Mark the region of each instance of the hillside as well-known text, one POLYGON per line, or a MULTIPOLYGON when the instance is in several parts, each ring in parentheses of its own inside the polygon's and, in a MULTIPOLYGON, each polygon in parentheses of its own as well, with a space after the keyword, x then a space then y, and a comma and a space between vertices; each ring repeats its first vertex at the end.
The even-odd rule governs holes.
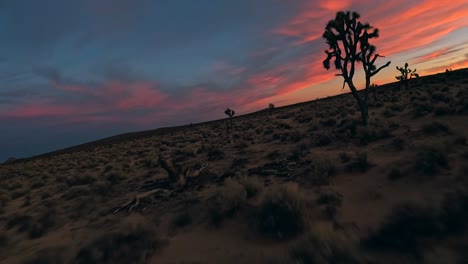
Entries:
POLYGON ((353 96, 347 94, 254 113, 233 118, 234 131, 227 131, 225 120, 120 135, 63 150, 0 165, 0 258, 3 263, 465 263, 468 259, 468 144, 468 69, 414 79, 408 90, 398 88, 398 83, 379 86, 375 97, 370 96, 370 127, 360 127, 360 114, 353 96))

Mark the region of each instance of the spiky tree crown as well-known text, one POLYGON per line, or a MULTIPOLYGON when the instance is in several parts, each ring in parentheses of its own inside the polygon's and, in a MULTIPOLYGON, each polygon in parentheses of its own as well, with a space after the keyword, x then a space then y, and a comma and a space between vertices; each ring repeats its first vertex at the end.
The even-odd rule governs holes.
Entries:
POLYGON ((228 108, 225 110, 225 114, 229 116, 230 117, 234 116, 235 112, 235 111, 228 108))
POLYGON ((396 69, 400 71, 401 75, 399 76, 395 76, 396 79, 401 81, 405 80, 410 79, 413 77, 419 77, 419 75, 420 74, 416 73, 416 69, 412 70, 413 69, 407 68, 409 67, 408 63, 405 63, 404 67, 402 67, 396 66, 396 69))
MULTIPOLYGON (((376 56, 375 59, 370 57, 375 54, 376 47, 369 43, 369 39, 378 37, 378 29, 374 28, 367 23, 362 24, 359 20, 360 16, 357 12, 348 12, 338 12, 334 20, 329 21, 325 29, 323 36, 329 46, 329 49, 325 51, 327 58, 323 61, 323 65, 327 70, 330 69, 330 62, 334 57, 335 68, 341 70, 349 62, 353 62, 358 61, 363 62, 367 61, 371 62, 375 62, 376 56), (369 30, 373 30, 370 33, 369 30)), ((376 70, 374 65, 372 70, 376 70)))

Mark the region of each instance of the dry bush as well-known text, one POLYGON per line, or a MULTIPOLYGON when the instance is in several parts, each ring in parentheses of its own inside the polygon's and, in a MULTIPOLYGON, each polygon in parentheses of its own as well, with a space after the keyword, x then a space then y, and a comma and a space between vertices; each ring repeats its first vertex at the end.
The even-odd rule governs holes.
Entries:
POLYGON ((269 188, 257 209, 256 219, 257 223, 257 230, 261 235, 275 239, 285 239, 294 237, 302 232, 305 228, 305 223, 306 200, 304 195, 297 185, 289 183, 280 185, 276 185, 269 188))
POLYGON ((158 238, 158 237, 153 228, 148 224, 142 222, 122 228, 120 230, 108 233, 96 239, 87 245, 80 249, 73 262, 79 264, 96 263, 145 263, 150 255, 156 250, 161 248, 166 242, 158 238))
POLYGON ((432 112, 434 108, 432 103, 430 102, 414 101, 413 104, 412 112, 414 117, 421 117, 426 115, 432 112))
POLYGON ((444 150, 440 147, 434 146, 422 146, 417 152, 414 158, 413 165, 414 169, 419 175, 432 176, 436 175, 440 170, 442 168, 448 169, 449 165, 448 161, 448 157, 444 150))
POLYGON ((245 188, 246 194, 247 199, 255 196, 262 190, 264 186, 264 182, 257 176, 251 176, 243 175, 238 178, 238 182, 245 188))
POLYGON ((59 247, 55 247, 53 248, 49 248, 43 249, 37 252, 34 256, 23 262, 25 264, 59 264, 66 263, 64 253, 64 248, 59 247))
POLYGON ((316 202, 317 202, 318 205, 324 206, 324 213, 327 218, 332 219, 335 217, 337 210, 342 204, 343 198, 342 194, 331 189, 321 189, 319 192, 319 196, 316 202))
POLYGON ((370 125, 366 127, 358 127, 358 128, 356 132, 355 138, 358 139, 360 144, 362 145, 366 145, 371 142, 390 137, 391 135, 390 130, 387 128, 380 126, 374 125, 370 125))
POLYGON ((337 170, 333 160, 327 157, 321 157, 317 156, 313 158, 312 163, 302 176, 304 180, 314 185, 328 185, 330 178, 336 175, 337 170))
POLYGON ((391 145, 395 150, 400 151, 404 149, 405 147, 405 141, 404 139, 400 137, 397 137, 393 139, 392 138, 391 145))
POLYGON ((345 165, 345 170, 348 172, 353 172, 358 171, 363 173, 367 171, 372 165, 368 160, 367 152, 356 152, 355 155, 351 161, 345 165))
POLYGON ((362 240, 362 245, 367 249, 379 251, 393 251, 410 254, 419 255, 422 249, 421 239, 435 236, 439 231, 440 226, 434 210, 429 208, 423 208, 413 205, 407 204, 396 207, 390 215, 378 229, 370 233, 367 237, 362 240))
POLYGON ((439 122, 435 121, 433 122, 424 124, 421 129, 422 132, 427 135, 442 134, 449 134, 451 131, 449 127, 444 124, 443 124, 439 122))
POLYGON ((208 205, 210 214, 211 222, 216 226, 220 225, 226 217, 232 217, 241 206, 241 205, 245 203, 247 198, 247 193, 245 187, 237 181, 232 178, 227 178, 223 185, 209 201, 208 205))
POLYGON ((72 186, 87 185, 94 183, 96 180, 96 178, 91 175, 87 174, 79 174, 81 175, 76 175, 67 177, 65 181, 66 182, 68 186, 72 186))
POLYGON ((365 263, 363 257, 358 255, 356 245, 355 238, 345 234, 323 228, 320 230, 316 228, 294 244, 289 251, 290 263, 319 264, 336 264, 347 263, 352 264, 365 263))
POLYGON ((186 211, 179 213, 173 217, 173 218, 171 221, 171 227, 172 229, 176 229, 184 227, 192 223, 192 218, 190 214, 186 211))

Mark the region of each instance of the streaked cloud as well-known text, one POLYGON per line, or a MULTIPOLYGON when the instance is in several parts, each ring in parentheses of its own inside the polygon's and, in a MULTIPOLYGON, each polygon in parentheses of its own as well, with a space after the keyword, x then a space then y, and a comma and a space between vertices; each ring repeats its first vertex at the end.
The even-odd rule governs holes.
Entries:
MULTIPOLYGON (((53 134, 62 129, 73 130, 75 140, 78 132, 98 136, 225 117, 222 111, 227 107, 234 108, 239 114, 264 108, 271 102, 278 105, 313 99, 341 92, 341 84, 333 70, 327 71, 322 67, 326 45, 321 37, 326 23, 340 10, 356 10, 362 15, 361 19, 380 29, 380 37, 373 42, 386 58, 378 61, 380 65, 391 59, 393 65, 375 77, 376 84, 394 80, 394 65, 400 65, 407 61, 422 74, 467 67, 468 50, 468 3, 464 0, 453 0, 449 4, 434 0, 421 1, 417 0, 348 0, 344 1, 304 0, 175 1, 85 0, 81 1, 57 0, 32 1, 25 6, 23 1, 5 0, 0 11, 0 85, 0 119, 4 128, 5 140, 15 145, 1 146, 0 160, 9 155, 22 155, 31 143, 42 147, 28 154, 49 150, 43 138, 32 135, 22 142, 17 138, 34 129, 53 134)), ((76 144, 71 135, 68 142, 76 144)), ((61 142, 67 143, 64 135, 61 142)))

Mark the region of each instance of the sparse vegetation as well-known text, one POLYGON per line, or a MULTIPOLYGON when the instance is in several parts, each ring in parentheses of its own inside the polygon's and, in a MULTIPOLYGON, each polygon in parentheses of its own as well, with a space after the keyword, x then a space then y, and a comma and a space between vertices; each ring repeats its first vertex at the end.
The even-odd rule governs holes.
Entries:
POLYGON ((305 216, 306 200, 301 190, 295 184, 285 184, 283 185, 277 185, 269 188, 258 208, 257 223, 258 230, 262 235, 276 239, 286 239, 296 236, 306 228, 305 216))
POLYGON ((416 73, 416 69, 412 70, 409 68, 407 67, 409 66, 408 63, 405 63, 404 67, 395 66, 398 71, 400 71, 400 75, 395 77, 396 79, 400 81, 401 84, 405 86, 405 89, 408 89, 408 85, 410 80, 414 77, 418 78, 420 74, 416 73))

